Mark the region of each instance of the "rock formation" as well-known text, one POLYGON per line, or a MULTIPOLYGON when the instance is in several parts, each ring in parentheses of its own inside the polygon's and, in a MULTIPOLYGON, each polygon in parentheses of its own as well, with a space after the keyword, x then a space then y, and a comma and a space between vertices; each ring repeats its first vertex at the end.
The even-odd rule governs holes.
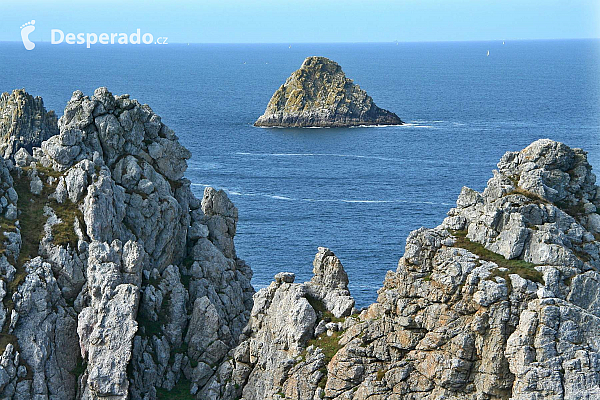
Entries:
MULTIPOLYGON (((76 90, 58 124, 60 133, 45 140, 31 136, 31 153, 25 146, 6 160, 0 158, 0 210, 3 235, 0 258, 1 329, 0 398, 29 399, 161 399, 170 391, 195 392, 215 373, 215 366, 222 362, 246 325, 252 305, 251 269, 237 257, 233 242, 237 221, 237 211, 224 192, 207 188, 201 201, 192 195, 189 180, 183 178, 190 152, 181 146, 176 136, 147 105, 142 105, 127 95, 115 96, 102 87, 90 98, 76 90)), ((16 115, 28 122, 30 113, 16 115)), ((18 121, 12 126, 24 126, 18 121)))
POLYGON ((22 89, 17 89, 10 94, 5 92, 0 95, 0 156, 7 158, 15 155, 20 148, 24 148, 30 152, 34 146, 39 147, 42 141, 46 140, 52 136, 58 134, 57 117, 53 111, 46 112, 44 107, 42 98, 38 97, 34 97, 30 95, 22 89))
POLYGON ((399 125, 403 123, 397 115, 389 111, 377 107, 370 96, 350 79, 346 77, 340 66, 335 62, 324 57, 307 57, 299 69, 293 73, 279 89, 274 93, 263 115, 258 118, 254 125, 261 127, 341 127, 367 125, 399 125))
MULTIPOLYGON (((245 337, 215 375, 211 399, 379 399, 597 399, 600 395, 600 228, 599 222, 600 190, 583 151, 548 140, 539 140, 520 152, 505 154, 483 194, 465 187, 444 222, 434 229, 422 228, 411 233, 396 272, 388 272, 376 303, 359 313, 327 323, 314 312, 321 307, 329 312, 336 308, 324 302, 309 309, 310 283, 324 281, 318 274, 306 285, 293 284, 293 277, 278 275, 274 284, 258 292, 245 337), (296 317, 293 325, 287 310, 296 317)), ((336 268, 315 268, 315 272, 330 271, 328 279, 339 276, 338 283, 345 278, 336 268)), ((328 253, 320 250, 317 259, 328 253)), ((334 259, 325 265, 336 265, 334 259)))
POLYGON ((313 263, 313 279, 297 284, 293 273, 280 272, 269 286, 254 294, 250 268, 237 255, 233 241, 239 213, 223 191, 207 188, 201 200, 194 197, 184 174, 190 154, 149 106, 99 87, 91 98, 75 91, 59 121, 59 133, 43 141, 31 136, 31 152, 25 146, 0 159, 0 330, 0 399, 143 399, 186 398, 199 400, 436 399, 482 400, 597 399, 600 395, 600 192, 584 152, 550 140, 539 140, 521 151, 504 154, 482 194, 466 187, 440 226, 411 232, 396 270, 388 272, 375 304, 356 311, 342 264, 330 249, 319 248, 313 263))

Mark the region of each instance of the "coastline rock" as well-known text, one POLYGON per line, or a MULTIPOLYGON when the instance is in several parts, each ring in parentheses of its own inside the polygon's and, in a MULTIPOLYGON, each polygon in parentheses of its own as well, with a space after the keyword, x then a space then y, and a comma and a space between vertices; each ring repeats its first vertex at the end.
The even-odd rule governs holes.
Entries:
MULTIPOLYGON (((175 135, 148 106, 131 99, 128 95, 114 96, 105 88, 98 88, 91 98, 76 90, 58 123, 58 133, 43 141, 34 142, 31 148, 8 149, 10 161, 0 157, 0 210, 10 223, 4 223, 0 257, 0 295, 5 300, 0 307, 4 346, 0 349, 3 359, 0 369, 0 398, 99 399, 157 399, 177 387, 197 392, 216 372, 212 366, 222 363, 230 349, 236 346, 252 309, 251 268, 235 255, 234 238, 238 212, 224 193, 207 187, 205 204, 191 193, 190 181, 183 177, 190 155, 175 135)), ((28 113, 18 115, 27 121, 28 113)))
POLYGON ((206 187, 201 200, 195 197, 184 174, 190 154, 150 108, 125 95, 117 96, 100 87, 91 98, 75 91, 58 124, 59 133, 30 148, 14 148, 0 158, 0 211, 3 216, 0 249, 0 399, 113 399, 154 400, 184 393, 198 400, 318 400, 448 399, 471 400, 594 399, 600 397, 600 191, 585 152, 550 140, 538 140, 521 151, 505 153, 483 193, 465 187, 440 227, 412 231, 396 270, 387 273, 376 302, 357 314, 342 264, 332 251, 320 246, 314 260, 312 280, 297 284, 293 272, 279 272, 269 286, 254 294, 251 268, 236 255, 234 242, 239 212, 223 191, 206 187))
POLYGON ((286 81, 273 95, 267 106, 264 114, 258 118, 254 125, 261 127, 342 127, 366 125, 401 125, 402 121, 397 115, 389 111, 377 107, 370 96, 351 80, 346 77, 339 64, 324 57, 313 57, 306 58, 301 67, 290 76, 286 81))
POLYGON ((39 147, 42 142, 55 135, 58 134, 57 117, 53 111, 46 111, 41 97, 34 97, 30 95, 23 89, 17 89, 10 93, 5 92, 0 95, 0 155, 5 158, 13 157, 19 149, 23 148, 31 153, 33 147, 39 147))
MULTIPOLYGON (((316 341, 315 337, 325 337, 348 327, 332 321, 335 311, 347 316, 355 303, 347 288, 348 279, 341 263, 329 249, 320 247, 314 261, 314 278, 308 283, 294 283, 295 274, 287 272, 278 273, 271 284, 254 294, 254 304, 248 324, 244 330, 244 340, 230 353, 233 357, 218 367, 218 372, 199 394, 201 399, 232 399, 241 398, 247 400, 275 399, 283 393, 293 393, 292 398, 296 400, 318 398, 323 390, 317 387, 324 375, 325 356, 322 350, 308 344, 316 341), (335 294, 331 297, 325 295, 325 290, 333 290, 335 294)), ((355 319, 349 318, 350 323, 355 319)))
MULTIPOLYGON (((315 321, 313 339, 307 342, 298 341, 294 352, 286 353, 268 338, 274 326, 255 324, 252 317, 246 340, 241 342, 233 354, 247 354, 221 365, 222 378, 214 381, 213 392, 225 399, 327 399, 331 400, 402 399, 422 400, 447 399, 471 400, 592 399, 598 397, 600 370, 600 287, 599 236, 588 228, 600 202, 600 192, 583 151, 548 140, 539 140, 520 152, 506 153, 482 194, 464 187, 456 204, 440 226, 432 229, 420 228, 407 237, 405 252, 396 270, 388 272, 376 302, 360 313, 334 322, 315 321), (278 363, 262 370, 265 360, 278 359, 278 363), (261 379, 246 380, 247 376, 258 373, 261 379)), ((326 249, 320 248, 315 260, 315 278, 305 285, 310 292, 317 282, 332 291, 344 288, 347 280, 336 267, 339 261, 326 249)), ((281 276, 258 296, 254 305, 268 303, 281 286, 287 285, 281 276)), ((282 309, 262 307, 261 320, 274 320, 282 309)))

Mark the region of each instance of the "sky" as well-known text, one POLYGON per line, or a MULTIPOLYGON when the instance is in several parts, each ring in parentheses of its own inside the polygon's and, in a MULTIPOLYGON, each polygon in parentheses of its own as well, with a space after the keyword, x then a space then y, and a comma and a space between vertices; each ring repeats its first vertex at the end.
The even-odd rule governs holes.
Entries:
POLYGON ((50 29, 59 29, 65 33, 132 33, 139 27, 141 32, 169 38, 170 43, 289 43, 326 42, 457 41, 583 38, 600 38, 600 0, 276 0, 245 0, 125 1, 105 0, 98 2, 75 0, 0 0, 0 41, 20 41, 20 25, 35 19, 35 30, 29 37, 34 41, 50 41, 50 29))

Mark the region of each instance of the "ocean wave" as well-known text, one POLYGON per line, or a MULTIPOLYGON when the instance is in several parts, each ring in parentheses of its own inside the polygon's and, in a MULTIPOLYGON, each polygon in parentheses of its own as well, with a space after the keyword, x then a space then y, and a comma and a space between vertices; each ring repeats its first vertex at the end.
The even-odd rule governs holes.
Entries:
MULTIPOLYGON (((321 153, 259 153, 237 152, 233 155, 245 156, 264 157, 332 157, 349 158, 373 160, 395 162, 418 163, 450 165, 463 165, 465 161, 456 161, 433 159, 430 160, 426 159, 420 159, 398 158, 378 156, 355 155, 351 154, 321 153)), ((470 162, 471 164, 482 165, 488 165, 488 163, 480 162, 470 162)))
MULTIPOLYGON (((391 203, 402 204, 433 205, 454 206, 454 204, 441 202, 425 201, 418 201, 399 199, 389 199, 385 200, 371 199, 325 199, 303 198, 296 198, 280 195, 264 193, 243 192, 226 188, 222 188, 228 195, 233 196, 264 197, 276 200, 289 201, 316 202, 338 203, 359 204, 387 204, 391 203)), ((218 185, 211 185, 200 183, 191 183, 191 186, 202 187, 214 187, 218 185)))
POLYGON ((430 129, 434 128, 433 126, 429 125, 424 125, 412 123, 406 123, 402 125, 399 127, 408 128, 425 128, 430 129))

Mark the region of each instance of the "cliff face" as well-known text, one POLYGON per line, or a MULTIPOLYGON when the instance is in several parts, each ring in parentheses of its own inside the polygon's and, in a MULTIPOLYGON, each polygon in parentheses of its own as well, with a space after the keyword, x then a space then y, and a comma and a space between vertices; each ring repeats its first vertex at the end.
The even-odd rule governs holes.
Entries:
POLYGON ((255 126, 268 127, 336 127, 366 125, 399 125, 403 122, 393 113, 377 107, 370 96, 351 80, 347 78, 338 64, 324 57, 308 57, 299 69, 293 73, 279 89, 275 92, 267 106, 265 113, 255 122, 255 126))
POLYGON ((150 108, 125 95, 116 97, 102 87, 90 98, 75 91, 59 122, 60 133, 32 148, 32 153, 23 150, 14 155, 15 162, 0 160, 3 241, 0 259, 1 335, 0 398, 101 399, 154 399, 169 390, 199 390, 214 372, 213 366, 223 360, 246 324, 252 304, 251 269, 237 257, 233 243, 237 221, 237 210, 222 191, 207 188, 201 201, 190 192, 190 182, 183 178, 190 152, 180 145, 176 136, 150 108))
POLYGON ((7 158, 14 154, 21 148, 26 148, 30 153, 34 146, 39 147, 42 141, 46 140, 52 136, 58 134, 57 117, 53 111, 46 112, 41 98, 31 96, 22 89, 18 89, 10 93, 2 93, 0 96, 0 155, 7 158))
POLYGON ((265 399, 509 399, 594 399, 600 397, 600 214, 600 190, 583 151, 548 140, 540 140, 518 153, 505 154, 483 194, 464 187, 454 207, 439 227, 411 232, 396 272, 388 272, 376 303, 359 313, 338 319, 318 310, 332 311, 335 307, 325 302, 311 305, 306 287, 279 280, 258 293, 244 339, 213 378, 221 383, 222 398, 265 399), (282 335, 281 330, 288 325, 280 317, 300 307, 294 335, 282 335))

